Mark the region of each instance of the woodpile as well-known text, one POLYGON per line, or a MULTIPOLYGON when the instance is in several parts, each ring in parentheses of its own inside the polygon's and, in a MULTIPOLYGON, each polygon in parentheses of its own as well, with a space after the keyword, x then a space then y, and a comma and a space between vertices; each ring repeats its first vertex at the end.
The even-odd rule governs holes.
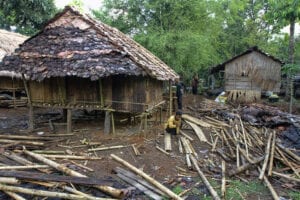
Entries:
MULTIPOLYGON (((299 149, 290 149, 283 146, 282 141, 278 136, 280 133, 277 129, 273 129, 262 126, 254 126, 258 124, 253 124, 243 121, 239 114, 242 109, 238 110, 234 113, 228 113, 229 118, 222 118, 227 115, 223 114, 230 111, 225 109, 210 113, 211 117, 207 116, 203 117, 193 117, 189 115, 183 115, 183 119, 191 126, 197 136, 197 130, 196 126, 204 130, 200 132, 210 133, 210 141, 205 141, 198 136, 201 142, 208 144, 211 153, 217 154, 222 161, 221 167, 214 169, 222 175, 221 193, 222 197, 226 197, 226 176, 239 178, 244 175, 254 177, 263 181, 268 188, 274 199, 280 199, 272 184, 275 179, 277 183, 286 184, 290 184, 296 191, 299 185, 300 179, 299 173, 300 157, 297 153, 299 149)), ((294 119, 289 124, 299 127, 299 117, 281 112, 279 116, 283 119, 294 119)), ((199 172, 201 178, 206 176, 197 167, 199 161, 192 155, 193 168, 199 172)), ((214 192, 210 191, 213 198, 218 199, 214 192)), ((188 169, 192 167, 187 162, 188 169)), ((278 114, 273 108, 272 112, 278 114)), ((181 140, 184 147, 184 140, 181 140)), ((200 116, 198 112, 195 116, 200 116)), ((190 154, 188 149, 186 153, 190 154)), ((206 185, 208 189, 211 187, 206 185)), ((204 184, 207 181, 203 180, 204 184)), ((267 112, 268 108, 264 110, 267 112)))
MULTIPOLYGON (((99 160, 103 158, 89 155, 84 156, 80 155, 67 155, 68 152, 62 151, 53 151, 41 150, 45 146, 45 142, 57 142, 58 138, 54 135, 44 136, 5 135, 0 135, 0 147, 2 154, 0 157, 0 190, 2 191, 12 198, 17 199, 25 199, 39 196, 42 197, 55 197, 63 199, 93 199, 98 200, 106 199, 123 198, 126 194, 126 189, 123 190, 112 187, 113 182, 104 181, 97 178, 87 176, 80 171, 94 171, 94 170, 73 160, 99 160), (101 192, 102 196, 109 196, 113 198, 98 197, 93 195, 91 190, 97 190, 101 192), (54 160, 54 159, 64 159, 64 165, 54 160)), ((58 135, 61 141, 62 135, 58 135)))

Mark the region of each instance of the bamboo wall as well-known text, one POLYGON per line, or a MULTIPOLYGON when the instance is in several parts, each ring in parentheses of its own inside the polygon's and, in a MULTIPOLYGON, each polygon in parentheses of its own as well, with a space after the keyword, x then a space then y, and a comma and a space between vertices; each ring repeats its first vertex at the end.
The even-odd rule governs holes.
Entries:
POLYGON ((128 112, 137 113, 145 111, 149 106, 154 105, 162 101, 162 91, 163 83, 154 79, 145 77, 126 76, 115 76, 111 77, 105 78, 100 81, 92 81, 88 79, 74 77, 45 79, 43 82, 29 81, 29 88, 32 102, 34 106, 47 107, 51 106, 65 108, 79 108, 100 109, 104 107, 114 109, 120 112, 128 112))
POLYGON ((24 89, 24 87, 22 79, 9 77, 0 77, 0 90, 5 90, 10 91, 14 89, 18 90, 23 89, 24 89))
POLYGON ((266 91, 268 90, 276 92, 280 92, 281 72, 281 64, 266 56, 258 52, 254 52, 247 54, 235 59, 232 61, 226 64, 225 69, 225 91, 238 90, 245 90, 262 91, 262 90, 266 91))

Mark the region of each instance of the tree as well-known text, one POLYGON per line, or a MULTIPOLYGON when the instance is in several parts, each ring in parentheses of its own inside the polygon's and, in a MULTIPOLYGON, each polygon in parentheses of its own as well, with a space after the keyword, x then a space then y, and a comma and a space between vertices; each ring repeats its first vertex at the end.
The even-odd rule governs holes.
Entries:
POLYGON ((295 30, 295 26, 296 22, 300 19, 300 0, 287 0, 283 1, 279 0, 270 0, 270 7, 269 12, 266 13, 266 18, 274 25, 274 29, 279 29, 284 27, 285 26, 290 25, 289 52, 289 57, 288 62, 292 64, 294 63, 295 43, 295 35, 294 37, 295 30))
POLYGON ((192 73, 213 65, 217 62, 219 57, 215 47, 215 34, 212 33, 221 31, 221 27, 215 25, 213 13, 209 8, 209 1, 191 0, 187 1, 180 0, 176 1, 154 0, 149 1, 145 0, 105 0, 102 10, 93 12, 98 19, 107 23, 132 36, 137 41, 151 51, 179 73, 183 73, 187 76, 191 77, 192 73))
POLYGON ((31 35, 38 31, 42 27, 43 23, 52 17, 57 10, 54 4, 54 0, 0 0, 0 28, 10 30, 12 26, 16 26, 16 31, 27 35, 31 35))

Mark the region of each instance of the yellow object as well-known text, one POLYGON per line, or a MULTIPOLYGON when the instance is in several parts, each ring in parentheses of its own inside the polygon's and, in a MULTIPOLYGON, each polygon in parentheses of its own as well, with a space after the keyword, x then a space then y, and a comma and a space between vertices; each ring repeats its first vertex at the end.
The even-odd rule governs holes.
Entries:
POLYGON ((176 132, 178 135, 180 127, 181 123, 181 118, 178 119, 180 120, 176 120, 175 115, 172 115, 167 121, 167 123, 165 123, 165 129, 168 128, 176 128, 176 132))

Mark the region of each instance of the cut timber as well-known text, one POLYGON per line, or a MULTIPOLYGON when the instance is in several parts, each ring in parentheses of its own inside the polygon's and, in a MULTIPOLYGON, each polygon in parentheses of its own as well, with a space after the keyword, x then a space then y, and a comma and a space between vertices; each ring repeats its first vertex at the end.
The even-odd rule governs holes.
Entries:
POLYGON ((157 189, 141 178, 133 173, 120 167, 116 167, 115 170, 117 173, 121 173, 131 178, 148 188, 157 193, 161 195, 164 195, 164 193, 157 189))
POLYGON ((103 147, 96 148, 88 149, 88 152, 98 151, 102 151, 107 150, 116 149, 128 147, 128 146, 121 145, 117 145, 117 146, 103 147))
POLYGON ((166 132, 165 132, 164 136, 164 140, 165 148, 164 146, 165 151, 172 151, 171 138, 171 134, 166 132))
POLYGON ((275 150, 276 144, 275 146, 276 140, 276 133, 274 130, 273 134, 273 138, 271 146, 270 159, 269 163, 268 176, 271 176, 272 174, 273 163, 275 150))
POLYGON ((183 152, 183 149, 181 140, 182 139, 178 138, 178 143, 179 151, 182 155, 183 152))
MULTIPOLYGON (((76 195, 64 193, 58 192, 53 192, 41 190, 31 189, 19 187, 3 185, 4 184, 0 184, 0 190, 5 191, 15 192, 39 196, 50 197, 60 198, 64 199, 77 200, 83 200, 87 198, 85 197, 80 195, 76 195)), ((99 198, 99 200, 102 199, 104 198, 99 198)))
POLYGON ((40 155, 47 158, 63 159, 83 160, 100 160, 103 158, 101 157, 96 157, 84 156, 68 155, 56 155, 42 154, 38 154, 40 155))
MULTIPOLYGON (((50 166, 71 176, 82 177, 88 177, 86 176, 68 168, 53 161, 46 158, 42 156, 31 152, 26 150, 22 150, 25 154, 30 156, 50 166)), ((124 197, 124 192, 121 190, 111 187, 102 185, 94 186, 103 192, 112 196, 116 198, 120 198, 124 197)))
POLYGON ((198 165, 197 160, 192 156, 190 156, 190 158, 194 166, 203 182, 206 186, 212 196, 214 200, 221 200, 217 193, 210 184, 204 174, 200 169, 198 165))
POLYGON ((226 191, 226 176, 225 178, 226 170, 225 161, 222 160, 222 177, 221 192, 221 196, 224 200, 225 199, 226 191))
POLYGON ((135 145, 136 144, 133 144, 131 145, 134 152, 136 156, 142 155, 141 154, 138 149, 135 145))
POLYGON ((21 182, 15 178, 11 177, 0 177, 0 183, 9 184, 20 184, 21 182))
POLYGON ((49 166, 47 165, 29 165, 25 166, 0 166, 0 170, 6 170, 13 169, 11 170, 16 169, 38 169, 45 168, 49 168, 49 166))
POLYGON ((186 121, 193 129, 195 132, 197 136, 201 142, 208 142, 208 141, 202 130, 198 125, 193 123, 193 122, 186 121))
POLYGON ((214 127, 214 126, 203 121, 199 119, 186 114, 183 114, 182 116, 182 120, 183 118, 186 122, 188 121, 203 127, 208 128, 214 127))
POLYGON ((171 154, 158 146, 156 146, 156 150, 157 149, 163 153, 169 156, 171 154))
POLYGON ((141 191, 152 199, 156 200, 160 200, 163 198, 161 197, 150 190, 137 182, 129 177, 126 176, 122 174, 117 174, 121 179, 135 187, 141 191))
MULTIPOLYGON (((264 174, 263 178, 264 182, 268 188, 271 193, 274 200, 280 200, 280 199, 273 187, 266 176, 264 174)), ((258 169, 261 173, 261 170, 258 166, 258 169)))
POLYGON ((190 158, 190 154, 187 153, 186 156, 186 163, 188 167, 188 169, 192 169, 192 166, 190 158))
POLYGON ((180 129, 180 134, 181 134, 185 137, 191 141, 195 140, 183 131, 181 130, 180 129))
POLYGON ((142 177, 160 190, 171 198, 177 200, 181 200, 183 199, 169 189, 151 177, 147 174, 143 172, 137 168, 133 166, 124 160, 113 154, 111 154, 111 157, 118 162, 127 167, 134 172, 142 177))
POLYGON ((240 173, 250 168, 255 164, 257 164, 264 160, 264 157, 259 157, 261 158, 258 158, 252 161, 252 163, 247 163, 239 167, 235 170, 230 172, 229 175, 230 176, 232 176, 240 173))
MULTIPOLYGON (((8 158, 17 162, 24 165, 34 165, 34 163, 14 153, 10 152, 11 153, 5 152, 4 155, 8 158)), ((49 174, 52 172, 48 169, 37 169, 40 171, 45 173, 49 174)))
POLYGON ((32 180, 37 181, 56 182, 66 182, 75 184, 88 185, 90 186, 95 185, 99 185, 108 184, 108 182, 100 180, 96 178, 90 177, 80 177, 66 176, 50 174, 46 174, 37 172, 17 171, 0 171, 0 176, 4 177, 8 177, 10 178, 12 177, 17 178, 21 180, 32 180))
POLYGON ((17 142, 21 144, 27 145, 42 146, 45 144, 42 142, 35 142, 31 141, 21 140, 15 141, 17 140, 0 139, 0 143, 13 143, 17 142))
POLYGON ((153 192, 144 186, 133 179, 129 176, 126 176, 126 175, 122 173, 118 173, 117 176, 119 176, 121 179, 135 187, 141 191, 152 199, 156 200, 160 200, 163 198, 161 197, 157 194, 153 192))
POLYGON ((284 178, 290 181, 294 181, 299 183, 300 185, 300 179, 295 178, 285 174, 280 173, 273 171, 272 174, 279 177, 284 178))
POLYGON ((261 181, 264 177, 265 171, 267 167, 268 159, 269 161, 270 152, 271 142, 273 134, 269 133, 269 136, 265 152, 265 159, 260 173, 259 178, 261 181))
POLYGON ((19 195, 13 192, 5 191, 4 191, 6 194, 16 200, 26 200, 26 199, 19 195))
POLYGON ((28 140, 51 140, 54 138, 46 137, 31 136, 17 135, 0 135, 0 139, 13 139, 28 140))

